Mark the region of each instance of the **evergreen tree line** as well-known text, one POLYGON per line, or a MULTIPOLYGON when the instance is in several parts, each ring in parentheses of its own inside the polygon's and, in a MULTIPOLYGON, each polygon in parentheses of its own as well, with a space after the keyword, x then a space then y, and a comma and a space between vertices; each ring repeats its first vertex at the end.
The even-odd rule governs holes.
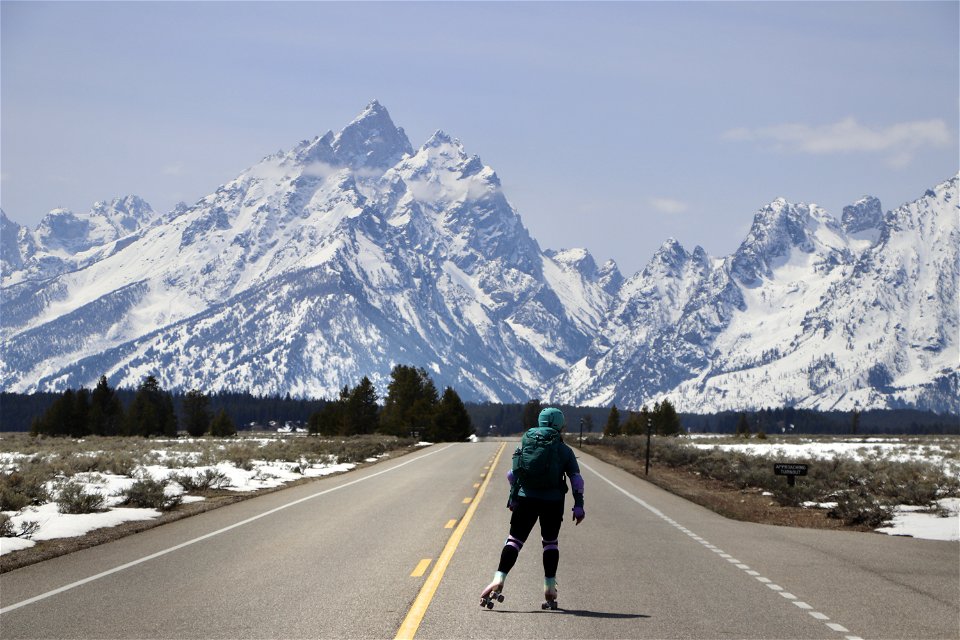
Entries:
POLYGON ((654 403, 653 408, 649 410, 644 404, 638 412, 628 411, 625 420, 615 404, 611 409, 603 430, 604 436, 611 437, 622 435, 643 435, 648 433, 666 436, 674 436, 686 431, 682 425, 680 416, 667 398, 654 403))
MULTIPOLYGON (((960 417, 924 411, 902 409, 855 412, 826 412, 786 407, 743 412, 731 411, 709 414, 679 413, 682 428, 694 432, 734 434, 748 427, 750 433, 869 434, 960 434, 960 417)), ((209 395, 208 411, 215 417, 223 410, 239 428, 289 422, 307 425, 311 418, 332 402, 341 402, 343 393, 336 401, 292 398, 288 395, 259 396, 246 392, 217 392, 209 395)), ((0 393, 0 431, 30 431, 38 416, 43 416, 59 401, 61 415, 84 415, 84 404, 90 412, 97 406, 90 433, 104 429, 99 419, 104 409, 100 399, 107 395, 105 389, 97 393, 98 402, 92 400, 93 391, 73 390, 74 398, 72 402, 62 400, 65 393, 42 392, 32 394, 0 393), (75 409, 65 409, 74 404, 80 405, 75 409)), ((524 403, 464 403, 478 436, 519 434, 530 426, 543 404, 538 399, 524 403)), ((607 407, 580 407, 554 404, 566 414, 568 433, 578 433, 582 420, 584 434, 590 434, 604 427, 612 410, 607 407)), ((112 389, 125 414, 139 393, 139 389, 112 389)), ((180 417, 182 429, 186 421, 187 393, 170 393, 176 415, 180 417)), ((635 423, 629 423, 631 412, 617 411, 626 421, 620 429, 635 430, 635 423)), ((86 421, 81 416, 69 419, 74 425, 86 421)), ((97 386, 107 386, 104 379, 97 386)))
POLYGON ((949 434, 960 435, 960 417, 947 414, 942 415, 927 411, 900 409, 857 411, 821 411, 785 407, 743 412, 729 411, 709 415, 695 414, 681 414, 683 425, 693 432, 727 433, 743 435, 763 433, 768 434, 800 433, 807 434, 949 434))
POLYGON ((376 433, 406 437, 417 437, 430 441, 463 441, 474 432, 471 418, 459 396, 451 387, 446 387, 441 397, 425 369, 397 364, 393 369, 383 406, 379 406, 379 398, 369 378, 365 377, 353 388, 344 385, 337 399, 330 402, 310 417, 308 430, 312 433, 343 436, 376 433))
MULTIPOLYGON (((254 426, 268 426, 271 421, 280 424, 287 422, 306 424, 310 416, 326 404, 325 400, 294 399, 287 395, 260 396, 245 392, 216 392, 209 395, 209 409, 216 417, 223 409, 241 429, 254 426)), ((42 392, 31 394, 23 394, 3 392, 0 397, 0 432, 21 432, 30 431, 34 420, 48 411, 64 392, 42 392)), ((118 388, 113 391, 119 399, 124 410, 132 404, 139 389, 118 388)), ((170 392, 177 415, 182 416, 187 394, 180 392, 170 392)))
MULTIPOLYGON (((162 389, 154 376, 147 376, 136 390, 129 404, 125 408, 117 391, 109 386, 105 376, 101 376, 92 392, 83 387, 78 390, 68 389, 56 397, 45 412, 33 420, 30 430, 33 435, 82 437, 90 435, 107 436, 161 436, 176 437, 180 426, 180 419, 175 408, 172 394, 162 389)), ((228 436, 237 433, 233 421, 223 409, 215 416, 209 409, 210 398, 198 391, 190 391, 183 399, 183 420, 189 435, 200 436, 209 433, 216 436, 228 436)))
MULTIPOLYGON (((230 436, 236 433, 235 423, 224 407, 215 413, 211 408, 217 398, 192 389, 180 398, 178 411, 172 394, 162 389, 154 376, 145 377, 125 408, 118 391, 109 386, 105 376, 101 376, 94 391, 69 389, 55 397, 46 411, 32 422, 31 434, 38 435, 82 437, 89 435, 114 436, 162 436, 175 437, 181 428, 192 436, 230 436)), ((302 406, 320 407, 306 419, 311 433, 342 436, 379 433, 404 437, 414 436, 433 441, 463 441, 474 432, 471 419, 457 393, 449 386, 441 396, 425 370, 398 364, 392 371, 387 396, 381 408, 377 394, 368 376, 353 388, 345 385, 337 399, 320 403, 301 400, 302 406)), ((287 404, 295 402, 288 397, 282 401, 287 404)), ((276 399, 264 402, 268 408, 276 399)))

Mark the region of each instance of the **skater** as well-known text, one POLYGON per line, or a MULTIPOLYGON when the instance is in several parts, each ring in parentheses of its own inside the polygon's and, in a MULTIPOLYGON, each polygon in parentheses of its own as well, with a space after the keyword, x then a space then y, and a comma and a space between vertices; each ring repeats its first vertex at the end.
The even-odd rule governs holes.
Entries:
POLYGON ((494 600, 501 602, 505 578, 514 565, 520 552, 535 524, 539 519, 543 551, 544 585, 544 601, 542 608, 556 609, 557 591, 556 573, 559 561, 558 538, 564 511, 564 496, 567 491, 566 476, 570 478, 574 501, 573 519, 578 526, 585 518, 583 493, 584 483, 573 451, 562 441, 561 432, 564 426, 564 416, 558 408, 546 408, 538 416, 538 426, 527 431, 513 456, 513 465, 507 476, 511 489, 507 506, 512 512, 509 535, 502 550, 499 565, 492 582, 481 593, 481 605, 492 609, 494 600))

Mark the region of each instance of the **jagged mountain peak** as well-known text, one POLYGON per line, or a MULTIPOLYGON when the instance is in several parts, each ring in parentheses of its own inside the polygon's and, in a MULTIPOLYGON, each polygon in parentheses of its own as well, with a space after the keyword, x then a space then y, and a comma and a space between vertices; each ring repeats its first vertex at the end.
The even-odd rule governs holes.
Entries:
POLYGON ((100 216, 109 221, 120 230, 130 233, 151 222, 155 216, 155 212, 147 202, 135 194, 116 198, 110 201, 99 201, 94 204, 90 214, 100 216))
POLYGON ((873 232, 878 231, 883 221, 884 214, 880 200, 876 197, 867 195, 842 209, 841 225, 845 232, 851 234, 857 234, 868 231, 873 232))
POLYGON ((331 142, 331 147, 337 160, 346 166, 356 169, 380 170, 381 173, 395 164, 405 156, 413 153, 412 147, 403 129, 394 124, 387 110, 375 99, 365 108, 363 112, 334 137, 331 142))
POLYGON ((88 213, 78 215, 69 209, 61 208, 51 210, 40 222, 36 231, 36 236, 41 246, 47 250, 62 251, 73 254, 113 241, 135 232, 153 222, 157 215, 149 204, 137 195, 129 195, 115 198, 109 201, 97 201, 88 213))
POLYGON ((454 139, 448 134, 442 130, 438 129, 431 136, 424 144, 422 148, 429 148, 438 147, 442 145, 453 145, 462 150, 462 145, 459 140, 454 139))
POLYGON ((824 210, 815 204, 798 203, 794 205, 783 198, 778 198, 755 213, 752 225, 745 240, 729 260, 732 274, 743 284, 751 285, 771 276, 773 266, 782 259, 787 259, 794 248, 808 254, 814 253, 820 246, 826 254, 836 249, 833 245, 843 243, 834 236, 841 232, 838 223, 824 210))
POLYGON ((654 255, 654 259, 661 262, 669 262, 678 259, 687 259, 688 253, 679 241, 672 237, 670 237, 662 243, 654 255))
POLYGON ((544 253, 559 264, 577 271, 587 278, 593 279, 598 276, 598 269, 595 261, 591 254, 584 248, 571 248, 573 249, 547 250, 544 253))

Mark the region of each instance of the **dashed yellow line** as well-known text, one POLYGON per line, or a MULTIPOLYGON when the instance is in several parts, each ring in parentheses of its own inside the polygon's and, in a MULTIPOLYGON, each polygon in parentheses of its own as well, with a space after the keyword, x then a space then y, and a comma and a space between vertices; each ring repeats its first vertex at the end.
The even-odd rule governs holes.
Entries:
POLYGON ((456 519, 452 519, 447 522, 447 523, 444 528, 447 529, 451 529, 455 526, 456 526, 457 521, 456 519))
MULTIPOLYGON (((489 477, 487 477, 480 488, 464 516, 454 530, 413 604, 396 635, 395 640, 404 640, 413 639, 434 596, 441 580, 474 514, 489 483, 489 477)), ((495 467, 506 444, 502 444, 492 464, 495 467)))
POLYGON ((429 558, 420 561, 414 570, 410 575, 413 577, 422 577, 426 571, 430 564, 432 560, 429 558))

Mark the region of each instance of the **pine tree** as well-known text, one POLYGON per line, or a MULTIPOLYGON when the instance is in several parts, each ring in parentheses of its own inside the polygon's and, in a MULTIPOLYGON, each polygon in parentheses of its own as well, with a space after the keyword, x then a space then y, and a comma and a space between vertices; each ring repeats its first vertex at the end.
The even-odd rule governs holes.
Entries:
POLYGON ((90 392, 85 388, 81 387, 75 394, 73 403, 71 407, 70 416, 68 427, 68 436, 75 438, 81 438, 90 434, 89 418, 90 410, 90 392))
POLYGON ((127 434, 132 435, 139 435, 145 437, 160 435, 172 437, 176 436, 177 426, 177 421, 171 396, 161 388, 156 378, 151 375, 146 377, 139 387, 127 415, 127 434))
POLYGON ((585 433, 592 433, 594 426, 593 415, 588 414, 584 418, 584 423, 583 421, 584 428, 585 433))
POLYGON ((321 410, 312 414, 309 420, 309 432, 315 434, 328 435, 339 435, 339 432, 341 420, 342 406, 341 402, 336 400, 327 402, 321 410))
POLYGON ((379 429, 382 433, 404 437, 429 430, 438 398, 436 387, 424 369, 397 364, 392 371, 384 406, 380 414, 379 429))
POLYGON ((340 421, 340 431, 342 435, 372 434, 377 428, 379 423, 379 415, 378 396, 372 383, 366 375, 357 386, 347 392, 345 399, 341 392, 342 415, 340 421))
POLYGON ((647 429, 646 421, 644 417, 646 411, 645 407, 643 408, 644 414, 637 412, 628 412, 627 418, 623 423, 621 427, 621 431, 623 435, 628 435, 632 436, 645 434, 647 429))
POLYGON ((202 436, 208 432, 210 428, 212 417, 209 408, 209 397, 202 392, 196 389, 192 389, 186 393, 183 399, 183 407, 185 427, 189 435, 193 437, 198 437, 202 436))
POLYGON ((108 436, 115 436, 121 434, 124 424, 123 407, 116 392, 109 387, 106 377, 102 375, 99 380, 91 395, 91 403, 89 423, 90 432, 95 435, 108 436))
POLYGON ((678 415, 675 409, 668 399, 664 399, 655 406, 655 411, 654 422, 656 426, 656 433, 659 435, 677 435, 682 431, 682 426, 678 415))
POLYGON ((736 436, 741 437, 750 438, 750 429, 749 422, 745 413, 741 413, 739 416, 736 428, 736 436))
POLYGON ((56 436, 68 435, 70 429, 70 425, 74 415, 75 393, 72 389, 68 389, 58 396, 44 414, 33 421, 31 428, 31 435, 56 436))
POLYGON ((609 414, 603 433, 605 437, 613 437, 621 435, 620 415, 616 405, 613 405, 609 414))
POLYGON ((538 426, 539 415, 543 408, 540 399, 531 399, 524 405, 522 417, 522 424, 524 431, 538 426))
POLYGON ((474 431, 471 419, 459 395, 450 387, 446 387, 443 395, 437 407, 434 415, 432 432, 429 437, 433 441, 462 441, 469 437, 474 431))
POLYGON ((210 432, 213 437, 229 437, 237 434, 236 428, 233 422, 224 409, 222 409, 213 420, 210 427, 210 432))

